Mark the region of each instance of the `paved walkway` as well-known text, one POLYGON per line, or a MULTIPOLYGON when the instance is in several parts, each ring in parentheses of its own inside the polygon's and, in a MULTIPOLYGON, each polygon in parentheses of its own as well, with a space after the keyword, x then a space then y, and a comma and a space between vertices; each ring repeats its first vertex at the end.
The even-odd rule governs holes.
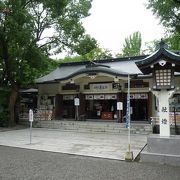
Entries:
POLYGON ((176 167, 151 163, 139 163, 135 162, 131 163, 123 161, 106 159, 96 158, 81 156, 71 155, 59 153, 45 152, 33 150, 23 149, 11 147, 0 146, 0 180, 180 180, 180 167, 176 167))
MULTIPOLYGON (((96 157, 108 158, 113 159, 124 160, 128 145, 128 140, 127 135, 114 134, 100 133, 84 133, 68 131, 64 131, 56 129, 50 129, 40 128, 42 129, 34 128, 32 134, 32 144, 30 144, 30 136, 29 129, 14 130, 12 131, 0 132, 0 145, 4 145, 8 146, 24 148, 31 149, 41 150, 54 152, 58 152, 72 154, 89 156, 96 157)), ((132 149, 135 158, 146 144, 146 139, 147 139, 145 135, 132 135, 131 139, 132 149)))

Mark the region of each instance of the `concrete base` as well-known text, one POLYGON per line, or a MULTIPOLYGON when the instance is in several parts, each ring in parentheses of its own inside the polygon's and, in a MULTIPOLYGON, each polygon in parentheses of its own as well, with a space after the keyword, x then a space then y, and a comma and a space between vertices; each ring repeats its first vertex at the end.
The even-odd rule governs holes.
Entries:
POLYGON ((140 157, 141 161, 144 162, 155 162, 163 164, 168 164, 178 166, 180 166, 180 136, 161 137, 158 135, 152 134, 154 135, 150 135, 147 139, 147 147, 141 152, 140 157))
POLYGON ((132 160, 133 162, 133 152, 129 151, 131 152, 127 151, 129 152, 126 152, 125 161, 131 162, 132 160))

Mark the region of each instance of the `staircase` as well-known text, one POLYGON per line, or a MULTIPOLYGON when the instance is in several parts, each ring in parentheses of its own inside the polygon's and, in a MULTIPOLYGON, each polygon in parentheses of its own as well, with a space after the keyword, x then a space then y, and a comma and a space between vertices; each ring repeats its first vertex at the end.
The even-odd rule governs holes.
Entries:
MULTIPOLYGON (((125 127, 125 123, 109 122, 105 122, 85 121, 79 121, 59 120, 52 120, 50 121, 34 121, 33 123, 33 127, 37 128, 41 128, 58 129, 70 131, 85 132, 105 133, 120 134, 127 134, 128 129, 126 128, 125 127)), ((134 134, 145 134, 143 135, 151 134, 152 132, 152 128, 150 124, 140 123, 131 123, 131 133, 134 134)), ((27 121, 21 121, 21 124, 25 124, 27 125, 30 123, 27 121)))

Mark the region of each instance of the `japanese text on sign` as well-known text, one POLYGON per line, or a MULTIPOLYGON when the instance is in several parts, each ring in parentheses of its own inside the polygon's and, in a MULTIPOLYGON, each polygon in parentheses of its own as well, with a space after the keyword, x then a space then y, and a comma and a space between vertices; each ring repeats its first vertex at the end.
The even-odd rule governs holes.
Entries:
MULTIPOLYGON (((168 110, 166 106, 164 106, 161 108, 161 112, 165 115, 168 111, 166 110, 168 110)), ((167 125, 167 119, 166 118, 162 118, 161 120, 161 124, 166 125, 167 125)))
POLYGON ((167 107, 162 107, 162 111, 161 109, 162 112, 167 112, 167 107))
POLYGON ((167 124, 167 119, 162 119, 161 122, 163 124, 167 124))
POLYGON ((105 83, 103 84, 92 84, 92 89, 97 91, 97 90, 101 91, 102 90, 110 90, 110 85, 112 84, 105 83))

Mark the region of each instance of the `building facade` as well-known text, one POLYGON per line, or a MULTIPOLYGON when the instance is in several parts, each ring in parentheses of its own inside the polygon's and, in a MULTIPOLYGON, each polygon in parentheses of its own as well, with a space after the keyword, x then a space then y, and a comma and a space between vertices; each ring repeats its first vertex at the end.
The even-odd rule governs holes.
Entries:
POLYGON ((92 62, 78 62, 61 64, 57 69, 45 76, 37 79, 38 89, 38 108, 41 112, 42 118, 46 120, 55 119, 59 120, 64 119, 99 119, 100 121, 109 120, 117 122, 123 122, 126 114, 127 98, 128 84, 127 77, 130 76, 130 91, 131 121, 137 121, 144 122, 149 121, 150 117, 158 117, 158 100, 152 93, 155 81, 161 85, 165 85, 169 86, 172 78, 168 78, 170 74, 169 69, 169 65, 173 71, 173 79, 174 87, 170 87, 175 90, 175 94, 170 100, 170 113, 171 117, 176 109, 176 118, 179 119, 180 105, 180 90, 178 89, 180 86, 180 73, 179 75, 180 56, 178 52, 171 52, 163 42, 161 42, 157 50, 153 54, 141 56, 122 58, 111 59, 92 62), (154 73, 154 66, 158 65, 163 68, 158 72, 168 76, 164 79, 160 78, 155 80, 154 73), (120 102, 121 109, 118 107, 120 102))

